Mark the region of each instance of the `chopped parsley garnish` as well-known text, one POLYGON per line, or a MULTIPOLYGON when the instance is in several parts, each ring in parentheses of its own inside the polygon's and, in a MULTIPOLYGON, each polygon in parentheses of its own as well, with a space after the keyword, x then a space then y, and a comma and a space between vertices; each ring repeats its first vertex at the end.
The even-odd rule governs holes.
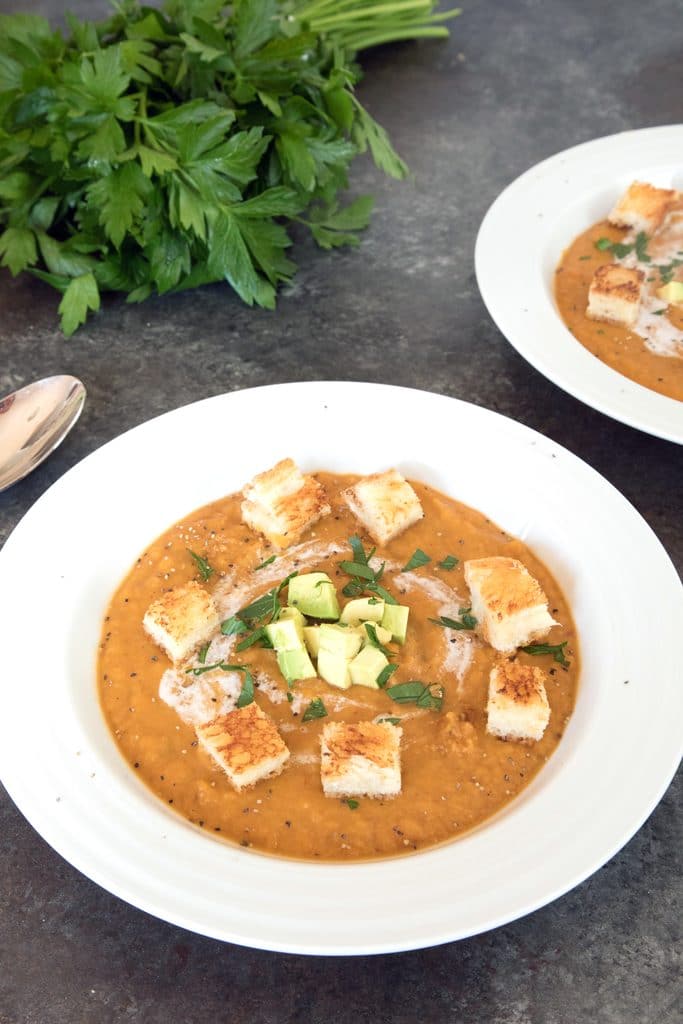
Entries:
POLYGON ((390 652, 379 640, 377 636, 376 627, 373 623, 369 622, 364 623, 366 633, 369 639, 370 645, 378 649, 388 658, 392 655, 390 652))
POLYGON ((186 670, 186 674, 191 674, 194 676, 199 676, 209 671, 216 670, 227 671, 243 672, 245 677, 239 697, 237 701, 237 707, 241 708, 251 703, 254 699, 254 684, 252 675, 247 666, 222 662, 206 665, 201 665, 197 667, 191 667, 186 670))
POLYGON ((272 555, 261 563, 255 567, 254 571, 258 571, 266 567, 274 562, 277 556, 276 555, 272 555))
POLYGON ((395 726, 400 724, 401 718, 399 717, 388 716, 377 719, 378 723, 382 723, 386 722, 395 726))
POLYGON ((224 635, 234 635, 247 631, 247 626, 243 621, 235 615, 233 615, 221 623, 221 633, 224 635))
POLYGON ((385 692, 395 701, 399 703, 413 703, 418 707, 426 709, 441 710, 444 694, 443 686, 436 684, 424 684, 418 680, 414 680, 388 687, 385 692))
POLYGON ((411 571, 414 569, 419 568, 431 562, 431 558, 425 552, 418 548, 415 551, 407 563, 403 567, 401 571, 404 572, 411 571))
POLYGON ((384 688, 394 672, 398 669, 398 665, 394 663, 390 663, 383 668, 376 678, 376 682, 380 688, 384 688))
POLYGON ((317 697, 310 702, 302 717, 302 721, 305 722, 316 719, 327 717, 328 713, 321 697, 317 697))
POLYGON ((239 618, 249 623, 254 623, 264 619, 268 622, 273 622, 278 619, 282 609, 280 595, 291 579, 299 574, 295 571, 289 575, 276 586, 246 607, 240 610, 238 614, 239 618))
POLYGON ((246 666, 232 665, 225 668, 236 671, 240 671, 244 673, 244 680, 240 694, 236 704, 237 708, 242 708, 250 704, 254 701, 254 685, 253 676, 246 666))
POLYGON ((657 310, 653 310, 653 315, 661 316, 661 315, 665 314, 667 310, 665 306, 664 308, 657 310))
POLYGON ((648 239, 647 235, 642 231, 637 234, 635 244, 635 250, 637 259, 641 262, 648 263, 652 261, 647 251, 648 239))
POLYGON ((194 561, 197 567, 203 582, 207 582, 214 573, 214 569, 205 558, 197 554, 188 548, 187 550, 194 561))
POLYGON ((208 651, 210 646, 210 642, 208 642, 202 646, 198 653, 198 660, 201 665, 205 664, 208 651))
POLYGON ((471 613, 471 608, 461 608, 459 611, 461 618, 457 620, 442 615, 438 619, 430 617, 429 621, 441 627, 457 630, 472 630, 476 628, 477 620, 471 613))
POLYGON ((236 651, 240 652, 249 648, 257 644, 262 647, 272 649, 273 646, 266 632, 265 627, 259 627, 247 636, 236 645, 236 651))
POLYGON ((554 661, 565 667, 569 667, 570 663, 565 655, 564 650, 568 643, 568 640, 556 645, 542 644, 531 644, 520 648, 530 655, 552 655, 554 661))
POLYGON ((601 251, 611 251, 617 259, 623 258, 631 252, 634 248, 634 244, 626 244, 619 242, 612 242, 608 237, 602 237, 595 243, 595 247, 601 251))
POLYGON ((437 563, 437 567, 441 569, 449 571, 455 568, 459 563, 459 559, 454 556, 449 554, 441 561, 437 563))
POLYGON ((353 560, 340 562, 340 568, 352 577, 351 581, 342 588, 342 593, 348 597, 357 597, 368 592, 382 599, 389 604, 397 604, 396 599, 385 589, 379 583, 384 571, 384 562, 376 572, 368 563, 375 553, 375 547, 366 553, 362 543, 357 536, 353 535, 349 540, 353 555, 353 560))
POLYGON ((359 806, 359 801, 352 798, 347 798, 341 801, 344 803, 352 810, 356 810, 359 806))

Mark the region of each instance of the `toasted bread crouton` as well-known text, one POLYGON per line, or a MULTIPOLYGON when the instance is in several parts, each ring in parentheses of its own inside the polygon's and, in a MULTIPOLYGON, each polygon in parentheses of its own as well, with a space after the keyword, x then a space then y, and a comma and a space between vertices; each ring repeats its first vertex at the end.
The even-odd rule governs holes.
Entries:
POLYGON ((597 268, 590 285, 586 315, 591 319, 631 326, 635 323, 639 315, 644 277, 644 273, 638 269, 625 267, 618 264, 606 264, 597 268))
POLYGON ((487 708, 487 732, 504 739, 519 740, 540 740, 549 721, 550 711, 545 688, 545 674, 540 668, 513 661, 502 661, 491 670, 487 708))
POLYGON ((652 234, 660 225, 669 209, 679 198, 677 190, 657 188, 647 183, 637 182, 631 184, 625 193, 621 196, 608 216, 608 221, 615 226, 629 228, 634 231, 652 234))
POLYGON ((507 652, 545 636, 551 627, 557 624, 548 611, 546 596, 538 583, 519 560, 500 556, 465 561, 464 566, 465 579, 471 594, 472 612, 478 623, 478 630, 486 641, 498 651, 507 652))
POLYGON ((400 747, 402 729, 387 722, 373 722, 367 721, 353 724, 338 722, 327 723, 322 730, 321 743, 321 779, 325 795, 334 797, 347 796, 359 796, 376 797, 398 795, 401 790, 400 747))
POLYGON ((198 582, 193 581, 168 591, 150 605, 143 619, 143 627, 148 634, 167 654, 175 664, 187 659, 191 653, 208 640, 220 625, 220 616, 211 596, 198 582))
POLYGON ((379 544, 386 544, 424 516, 420 500, 411 486, 397 470, 391 469, 385 472, 365 477, 343 492, 343 496, 352 512, 365 527, 375 542, 379 544))
POLYGON ((206 724, 195 727, 200 746, 222 767, 235 789, 242 790, 265 778, 279 774, 291 754, 282 739, 274 722, 254 701, 253 702, 242 708, 238 708, 206 724))
POLYGON ((291 459, 284 459, 269 470, 259 474, 243 488, 244 500, 241 507, 243 521, 253 529, 263 533, 270 542, 279 548, 284 548, 297 541, 306 529, 331 512, 324 489, 312 476, 305 476, 291 459))

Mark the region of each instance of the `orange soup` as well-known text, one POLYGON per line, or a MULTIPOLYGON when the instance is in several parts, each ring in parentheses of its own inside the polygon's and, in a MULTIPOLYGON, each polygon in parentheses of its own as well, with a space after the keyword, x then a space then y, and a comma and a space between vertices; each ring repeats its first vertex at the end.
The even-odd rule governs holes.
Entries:
POLYGON ((250 848, 294 858, 338 860, 385 857, 414 851, 453 839, 485 821, 516 797, 556 750, 573 709, 579 672, 579 650, 570 607, 548 569, 522 542, 508 535, 482 514, 418 482, 412 482, 424 509, 424 518, 374 554, 385 564, 381 585, 410 610, 405 644, 386 644, 394 670, 390 685, 419 680, 441 697, 428 707, 393 700, 388 687, 339 689, 316 677, 288 685, 277 668, 274 651, 254 644, 238 651, 245 635, 223 637, 225 660, 243 665, 253 677, 255 700, 275 723, 291 755, 281 774, 238 792, 198 742, 193 724, 198 714, 210 718, 217 691, 196 689, 207 677, 176 670, 142 628, 144 612, 164 592, 199 578, 195 552, 211 570, 205 584, 225 619, 268 591, 284 601, 287 589, 277 590, 291 572, 325 571, 335 583, 342 605, 350 577, 339 564, 352 557, 348 538, 359 534, 367 552, 372 546, 340 495, 357 478, 321 472, 314 475, 326 490, 333 512, 310 529, 301 543, 279 553, 241 521, 239 493, 194 511, 147 547, 114 594, 104 622, 98 661, 98 686, 103 711, 120 751, 135 773, 168 807, 210 834, 250 848), (555 625, 547 638, 549 653, 517 650, 514 659, 544 669, 551 720, 539 742, 508 742, 486 732, 489 673, 502 657, 478 637, 469 614, 470 599, 463 575, 464 560, 498 555, 519 559, 543 587, 555 625), (383 719, 401 724, 401 792, 397 797, 352 800, 325 797, 320 780, 320 735, 326 722, 357 722, 383 719), (404 569, 419 548, 430 561, 404 569), (325 717, 310 718, 311 703, 325 709, 325 717))
POLYGON ((672 212, 660 231, 637 247, 627 231, 603 220, 578 236, 565 252, 555 274, 555 293, 558 309, 566 325, 578 341, 601 361, 624 376, 660 394, 683 402, 683 305, 669 304, 656 293, 668 280, 683 280, 683 203, 672 212), (643 295, 637 322, 631 327, 589 318, 586 314, 590 286, 597 267, 614 262, 615 258, 623 260, 624 264, 641 270, 644 277, 643 295))

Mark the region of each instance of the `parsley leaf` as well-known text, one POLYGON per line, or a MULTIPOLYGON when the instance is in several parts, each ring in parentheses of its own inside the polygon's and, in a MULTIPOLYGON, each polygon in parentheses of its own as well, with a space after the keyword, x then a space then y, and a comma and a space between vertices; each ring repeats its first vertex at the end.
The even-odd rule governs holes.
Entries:
POLYGON ((72 278, 65 290, 59 306, 60 322, 62 330, 66 337, 71 336, 79 326, 85 322, 89 311, 97 311, 100 307, 100 297, 97 283, 93 274, 89 272, 72 278))
POLYGON ((401 571, 406 572, 423 566, 431 562, 431 558, 425 552, 418 548, 415 551, 407 563, 403 567, 401 571))
POLYGON ((368 592, 382 599, 389 604, 398 604, 397 600, 385 589, 379 583, 384 571, 385 563, 382 563, 378 570, 373 570, 369 563, 374 554, 375 549, 365 552, 362 541, 355 534, 348 540, 354 556, 353 561, 342 561, 339 567, 353 579, 342 588, 342 593, 349 597, 355 597, 368 592))
POLYGON ((197 567, 203 582, 207 582, 214 573, 214 570, 206 559, 192 551, 189 547, 187 550, 197 567))
POLYGON ((388 681, 399 666, 394 663, 390 663, 381 670, 376 679, 377 684, 380 688, 384 688, 388 681))
POLYGON ((359 807, 359 801, 353 798, 346 798, 341 801, 349 807, 349 809, 354 810, 359 807))
POLYGON ((441 627, 456 630, 472 630, 476 628, 477 620, 471 613, 471 609, 467 608, 459 609, 461 618, 457 620, 444 616, 438 618, 429 618, 429 621, 441 627))
POLYGON ((553 660, 564 667, 569 667, 570 663, 565 655, 564 650, 568 643, 568 640, 556 645, 542 644, 531 644, 520 648, 530 655, 545 655, 549 654, 553 656, 553 660))
POLYGON ((274 562, 277 556, 276 555, 272 555, 261 563, 255 567, 254 571, 258 571, 266 567, 274 562))
POLYGON ((424 684, 419 681, 410 681, 389 687, 384 691, 395 701, 399 703, 414 703, 417 707, 435 710, 441 710, 444 694, 443 687, 438 684, 424 684))
POLYGON ((364 625, 367 636, 368 636, 369 644, 383 653, 387 658, 391 658, 391 652, 378 640, 375 623, 365 622, 364 625))
POLYGON ((321 697, 317 697, 310 702, 302 717, 302 722, 305 722, 316 719, 326 717, 328 713, 321 697))
POLYGON ((459 559, 456 557, 449 554, 441 561, 437 563, 438 568, 449 571, 455 568, 459 563, 459 559))

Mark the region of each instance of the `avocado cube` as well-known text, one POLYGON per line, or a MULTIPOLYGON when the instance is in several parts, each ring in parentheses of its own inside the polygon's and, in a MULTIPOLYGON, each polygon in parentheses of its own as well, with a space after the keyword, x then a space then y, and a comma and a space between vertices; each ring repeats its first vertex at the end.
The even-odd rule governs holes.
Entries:
POLYGON ((381 622, 384 610, 385 604, 383 600, 375 598, 360 598, 349 601, 342 610, 340 618, 340 622, 354 626, 363 621, 381 622))
POLYGON ((319 637, 320 649, 340 656, 348 660, 353 657, 359 652, 362 641, 358 631, 336 624, 321 624, 319 637))
MULTIPOLYGON (((392 633, 381 625, 377 623, 370 623, 374 628, 375 634, 379 643, 384 645, 392 641, 392 633)), ((366 628, 366 623, 361 623, 357 628, 362 641, 362 646, 374 645, 366 628)))
POLYGON ((303 626, 304 642, 309 654, 313 658, 317 658, 319 653, 320 645, 320 632, 321 626, 303 626))
POLYGON ((288 584, 288 605, 296 608, 305 615, 318 619, 329 620, 337 620, 339 616, 339 606, 336 592, 333 582, 326 573, 314 572, 293 577, 288 584))
POLYGON ((303 628, 300 622, 292 618, 279 618, 278 620, 265 626, 265 632, 273 647, 278 651, 290 651, 303 647, 304 639, 303 628))
POLYGON ((300 679, 313 678, 317 676, 316 670, 312 663, 306 650, 302 645, 299 648, 291 650, 282 650, 277 652, 277 659, 278 665, 284 677, 288 684, 300 679))
POLYGON ((381 625, 391 632, 393 640, 401 644, 405 644, 409 611, 409 606, 385 604, 381 625))
POLYGON ((376 678, 389 663, 386 657, 377 648, 368 646, 362 649, 349 664, 349 673, 351 681, 354 685, 360 685, 374 689, 380 689, 376 678))
POLYGON ((322 679, 331 684, 342 689, 348 689, 351 685, 351 681, 349 673, 349 661, 341 655, 326 650, 321 647, 318 657, 318 674, 322 679))
POLYGON ((288 606, 281 609, 278 620, 291 619, 299 623, 302 628, 306 625, 306 617, 300 612, 298 608, 288 606))

